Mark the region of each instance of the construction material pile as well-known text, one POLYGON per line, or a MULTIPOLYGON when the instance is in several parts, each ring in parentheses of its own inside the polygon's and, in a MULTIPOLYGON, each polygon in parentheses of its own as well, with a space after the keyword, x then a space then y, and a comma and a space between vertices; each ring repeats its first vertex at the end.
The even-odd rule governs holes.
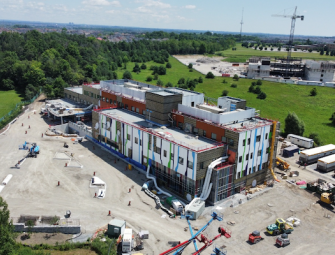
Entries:
POLYGON ((220 61, 216 59, 207 57, 203 57, 203 58, 198 59, 195 61, 201 63, 206 64, 219 63, 220 61))
POLYGON ((293 227, 296 227, 300 225, 301 223, 300 219, 295 217, 290 217, 286 219, 287 224, 288 224, 293 227))
POLYGON ((256 187, 247 189, 246 192, 250 194, 254 194, 254 193, 262 190, 267 186, 265 185, 257 185, 256 187))
POLYGON ((325 192, 331 193, 335 191, 335 185, 332 183, 326 181, 322 179, 318 179, 315 181, 307 183, 307 189, 313 192, 317 192, 317 193, 321 194, 325 192))

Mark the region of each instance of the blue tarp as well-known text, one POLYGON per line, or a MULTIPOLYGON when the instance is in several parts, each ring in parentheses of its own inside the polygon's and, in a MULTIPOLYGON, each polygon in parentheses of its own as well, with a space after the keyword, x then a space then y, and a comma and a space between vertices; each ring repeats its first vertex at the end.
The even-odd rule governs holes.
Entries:
POLYGON ((286 157, 291 157, 295 155, 293 154, 299 151, 299 147, 295 146, 291 146, 286 148, 283 150, 283 156, 286 157))

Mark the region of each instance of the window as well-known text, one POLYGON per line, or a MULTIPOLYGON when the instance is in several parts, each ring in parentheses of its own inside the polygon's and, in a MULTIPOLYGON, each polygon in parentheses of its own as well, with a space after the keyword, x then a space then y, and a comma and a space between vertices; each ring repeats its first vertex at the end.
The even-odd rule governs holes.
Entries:
POLYGON ((91 93, 91 97, 93 98, 93 93, 91 93))
POLYGON ((232 139, 227 140, 229 141, 229 146, 234 146, 234 140, 232 139))
POLYGON ((258 156, 261 156, 261 150, 258 151, 258 156))
POLYGON ((256 137, 256 142, 259 142, 261 137, 260 135, 256 137))
POLYGON ((142 140, 140 138, 140 146, 142 146, 142 140))
POLYGON ((203 136, 206 136, 206 130, 203 130, 203 136))
POLYGON ((255 168, 257 167, 253 166, 253 172, 255 172, 255 168))
POLYGON ((130 140, 130 134, 127 134, 127 140, 131 141, 130 140))
POLYGON ((139 113, 139 108, 136 108, 136 112, 139 113))
POLYGON ((193 133, 196 134, 198 134, 198 128, 193 127, 195 128, 193 128, 193 133))
POLYGON ((266 163, 263 163, 262 165, 262 169, 265 169, 266 167, 266 163))
POLYGON ((222 107, 223 106, 219 105, 219 108, 222 109, 222 107))
POLYGON ((185 160, 181 157, 179 157, 179 164, 183 165, 183 160, 185 160))
POLYGON ((239 163, 243 162, 242 161, 242 156, 240 156, 239 159, 239 163))
POLYGON ((131 108, 132 111, 135 111, 135 107, 133 105, 131 108))
POLYGON ((321 74, 321 77, 323 77, 323 74, 321 74))
POLYGON ((203 169, 204 167, 204 162, 200 162, 200 169, 203 169))
POLYGON ((191 102, 191 107, 194 107, 194 102, 191 102))
POLYGON ((164 157, 167 157, 167 151, 165 149, 164 151, 163 154, 164 152, 164 157))
POLYGON ((161 154, 161 148, 157 147, 156 148, 156 152, 157 154, 161 154))
POLYGON ((183 123, 182 122, 178 122, 178 127, 181 129, 183 129, 183 123))
POLYGON ((135 137, 135 144, 138 144, 138 139, 139 138, 135 137))
POLYGON ((189 161, 188 160, 188 164, 187 167, 191 169, 193 169, 193 162, 189 161))
POLYGON ((270 150, 270 148, 269 146, 266 150, 266 154, 268 154, 270 150))
POLYGON ((109 103, 109 99, 107 98, 106 97, 106 102, 109 103))
POLYGON ((105 97, 103 97, 103 102, 105 102, 105 97))
POLYGON ((245 144, 246 140, 244 138, 242 145, 245 146, 245 144))
POLYGON ((253 157, 253 153, 251 153, 250 158, 251 160, 253 157))
POLYGON ((269 138, 268 137, 268 133, 266 133, 265 139, 269 138))
POLYGON ((211 134, 211 138, 216 140, 216 135, 217 134, 213 133, 211 134))
POLYGON ((222 142, 226 143, 227 142, 227 138, 223 136, 222 137, 222 142))
POLYGON ((248 138, 248 145, 250 145, 250 138, 248 138))
POLYGON ((324 79, 320 79, 321 83, 323 80, 324 79))
POLYGON ((249 175, 251 171, 251 166, 249 169, 249 175))
POLYGON ((174 154, 173 153, 169 154, 171 155, 171 160, 174 160, 174 154))
POLYGON ((250 159, 249 158, 249 154, 246 155, 246 160, 250 159))

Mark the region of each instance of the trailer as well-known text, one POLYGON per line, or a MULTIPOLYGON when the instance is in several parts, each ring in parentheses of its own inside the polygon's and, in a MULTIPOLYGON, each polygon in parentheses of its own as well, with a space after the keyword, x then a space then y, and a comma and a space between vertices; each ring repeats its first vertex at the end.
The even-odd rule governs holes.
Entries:
POLYGON ((299 161, 302 163, 310 164, 312 163, 316 163, 318 160, 319 159, 330 155, 335 154, 335 145, 331 144, 329 144, 327 145, 311 149, 305 150, 301 152, 300 151, 299 161))
POLYGON ((124 233, 122 241, 122 251, 123 253, 127 252, 131 252, 133 247, 133 240, 132 233, 132 229, 124 229, 124 233))
POLYGON ((335 155, 331 155, 326 157, 318 159, 317 165, 317 169, 324 172, 328 172, 334 170, 335 170, 335 155))
POLYGON ((298 147, 303 147, 309 149, 309 148, 313 148, 314 143, 313 139, 308 138, 292 134, 290 134, 287 136, 287 140, 294 144, 300 146, 298 147))

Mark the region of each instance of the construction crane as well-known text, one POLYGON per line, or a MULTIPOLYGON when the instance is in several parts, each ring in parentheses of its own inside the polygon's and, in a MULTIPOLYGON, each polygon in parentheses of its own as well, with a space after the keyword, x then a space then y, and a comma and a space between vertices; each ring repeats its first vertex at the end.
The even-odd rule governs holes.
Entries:
POLYGON ((290 64, 292 49, 293 45, 294 33, 295 28, 295 24, 297 17, 298 19, 300 18, 302 22, 304 20, 304 16, 300 16, 296 15, 297 7, 296 5, 295 10, 293 15, 278 15, 276 14, 271 16, 275 17, 279 17, 290 18, 292 19, 291 24, 291 28, 289 40, 288 45, 289 49, 287 55, 287 64, 286 73, 286 77, 288 77, 288 73, 290 68, 290 64))
POLYGON ((242 18, 240 24, 241 24, 240 33, 240 40, 242 44, 242 31, 243 21, 244 7, 242 10, 242 18))

